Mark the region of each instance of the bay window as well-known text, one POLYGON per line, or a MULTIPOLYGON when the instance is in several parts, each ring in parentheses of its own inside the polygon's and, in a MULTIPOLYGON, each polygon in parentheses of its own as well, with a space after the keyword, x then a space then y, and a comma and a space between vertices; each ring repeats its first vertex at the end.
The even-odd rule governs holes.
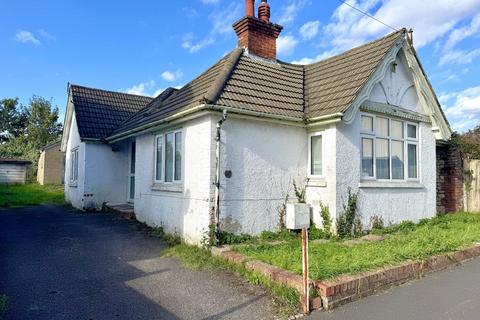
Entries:
POLYGON ((418 124, 381 116, 369 115, 365 114, 361 116, 361 158, 361 171, 362 179, 393 180, 393 181, 418 179, 418 124))
POLYGON ((182 131, 173 131, 158 135, 155 138, 155 174, 154 172, 155 182, 171 183, 176 182, 180 182, 182 179, 182 156, 183 152, 182 147, 182 131))

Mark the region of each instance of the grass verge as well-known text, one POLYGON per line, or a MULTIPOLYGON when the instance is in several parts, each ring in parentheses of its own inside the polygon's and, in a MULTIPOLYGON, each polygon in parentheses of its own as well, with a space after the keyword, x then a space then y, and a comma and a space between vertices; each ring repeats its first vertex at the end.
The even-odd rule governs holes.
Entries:
POLYGON ((259 273, 247 270, 244 265, 240 265, 232 263, 222 258, 213 256, 210 251, 199 247, 181 243, 165 250, 161 255, 175 257, 180 259, 185 267, 196 270, 200 269, 209 271, 226 270, 231 271, 245 278, 248 283, 255 285, 260 285, 265 288, 270 292, 274 303, 278 308, 281 315, 286 317, 298 312, 299 296, 296 290, 287 287, 273 282, 268 279, 259 273))
POLYGON ((0 319, 3 319, 5 312, 7 308, 8 301, 8 297, 4 294, 1 294, 0 297, 0 319))
POLYGON ((0 207, 18 207, 31 205, 50 204, 61 204, 65 203, 63 186, 59 185, 44 185, 44 186, 37 184, 27 184, 25 185, 0 185, 0 207))
MULTIPOLYGON (((394 265, 407 260, 421 260, 437 254, 451 252, 473 244, 480 241, 480 214, 458 213, 423 220, 418 224, 407 222, 376 232, 388 235, 386 240, 379 242, 364 242, 350 246, 338 241, 333 240, 325 243, 309 243, 310 276, 315 280, 323 280, 346 274, 352 274, 377 269, 389 265, 394 265)), ((301 247, 298 239, 294 239, 282 244, 273 245, 267 243, 236 245, 233 249, 249 257, 301 274, 301 247)))

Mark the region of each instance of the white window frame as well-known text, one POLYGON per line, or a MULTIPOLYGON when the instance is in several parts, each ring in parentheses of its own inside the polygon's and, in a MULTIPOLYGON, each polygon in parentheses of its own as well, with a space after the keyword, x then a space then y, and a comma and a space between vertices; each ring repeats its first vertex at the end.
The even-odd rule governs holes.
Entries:
POLYGON ((307 177, 315 179, 315 178, 320 179, 326 178, 325 177, 325 161, 324 163, 325 155, 325 141, 324 132, 322 131, 320 132, 316 132, 308 134, 308 160, 307 177), (311 138, 315 136, 321 136, 322 138, 322 143, 321 147, 322 151, 322 174, 320 175, 316 175, 312 174, 311 169, 312 169, 311 164, 312 166, 312 155, 311 150, 312 152, 311 138))
POLYGON ((79 147, 76 147, 70 150, 70 183, 71 185, 75 185, 78 183, 79 165, 78 157, 79 153, 79 147))
POLYGON ((367 113, 362 113, 359 115, 373 118, 373 132, 364 132, 362 128, 362 121, 360 121, 360 165, 361 181, 394 182, 420 182, 420 167, 421 167, 419 158, 420 156, 420 128, 419 123, 409 121, 385 115, 378 115, 367 113), (376 139, 378 138, 388 140, 389 158, 389 179, 377 179, 376 153, 376 139), (404 145, 403 149, 404 155, 404 172, 403 179, 393 179, 392 156, 391 150, 392 141, 403 141, 404 145), (373 141, 373 176, 362 176, 363 162, 362 164, 363 156, 363 138, 372 139, 373 141), (408 144, 412 144, 416 145, 417 173, 417 178, 408 178, 408 144), (389 130, 388 137, 380 136, 376 134, 377 120, 378 117, 388 119, 388 126, 389 130), (391 120, 400 121, 403 123, 403 139, 393 138, 391 135, 391 120), (409 138, 407 130, 409 125, 414 125, 416 128, 416 138, 409 138))
POLYGON ((184 142, 182 130, 178 129, 179 130, 171 130, 154 136, 154 169, 153 171, 154 175, 153 177, 154 183, 161 184, 178 184, 182 182, 184 175, 184 167, 183 163, 184 159, 184 142), (166 150, 166 136, 169 134, 173 134, 173 146, 174 150, 172 170, 173 170, 172 175, 172 181, 165 182, 165 176, 166 150), (178 133, 180 133, 182 141, 181 148, 181 158, 182 163, 181 168, 181 180, 175 180, 176 164, 175 157, 176 135, 178 133), (157 174, 157 142, 158 138, 162 138, 162 180, 156 180, 157 174))

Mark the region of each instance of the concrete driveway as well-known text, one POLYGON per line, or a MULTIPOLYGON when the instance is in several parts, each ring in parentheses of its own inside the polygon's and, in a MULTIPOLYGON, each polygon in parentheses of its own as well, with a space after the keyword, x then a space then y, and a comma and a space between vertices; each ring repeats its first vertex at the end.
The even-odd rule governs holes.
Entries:
POLYGON ((6 319, 86 319, 274 319, 275 315, 271 300, 260 288, 247 285, 241 279, 225 272, 212 273, 204 271, 194 271, 183 268, 177 260, 158 257, 164 246, 161 241, 148 235, 135 224, 107 214, 82 214, 61 206, 40 206, 15 209, 0 209, 0 293, 8 294, 9 302, 6 319))

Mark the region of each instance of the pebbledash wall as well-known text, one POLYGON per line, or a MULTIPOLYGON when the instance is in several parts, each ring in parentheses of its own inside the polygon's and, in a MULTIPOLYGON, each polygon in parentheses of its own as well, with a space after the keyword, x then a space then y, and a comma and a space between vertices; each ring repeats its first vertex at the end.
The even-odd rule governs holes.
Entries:
POLYGON ((142 135, 136 138, 137 151, 136 155, 135 212, 137 219, 151 226, 163 226, 165 231, 178 234, 185 238, 188 242, 199 243, 206 234, 210 221, 210 214, 214 190, 212 178, 215 170, 212 166, 215 155, 214 138, 215 122, 212 116, 207 115, 202 117, 189 121, 180 126, 142 135), (154 184, 155 135, 173 129, 182 129, 183 152, 182 167, 182 182, 177 184, 154 184))
POLYGON ((129 140, 124 141, 116 144, 114 149, 111 145, 89 142, 81 142, 75 116, 73 113, 66 153, 65 184, 65 198, 76 208, 88 210, 101 210, 103 203, 116 204, 125 203, 127 199, 128 164, 129 148, 129 140), (71 151, 78 147, 78 179, 75 183, 71 181, 70 173, 71 159, 71 151))

